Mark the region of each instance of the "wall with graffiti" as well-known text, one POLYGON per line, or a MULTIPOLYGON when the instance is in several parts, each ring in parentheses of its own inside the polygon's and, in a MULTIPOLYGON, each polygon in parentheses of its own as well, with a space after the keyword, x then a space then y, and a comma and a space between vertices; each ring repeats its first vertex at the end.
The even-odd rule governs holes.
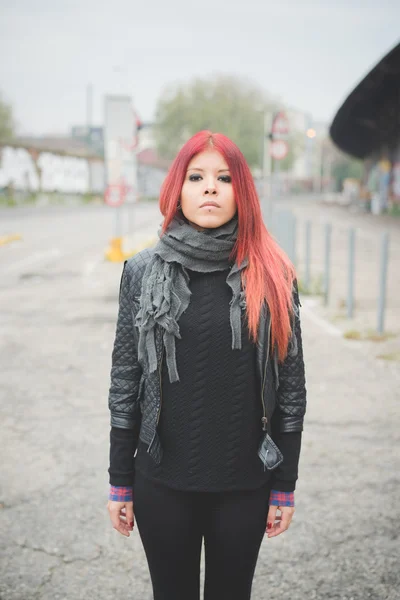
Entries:
POLYGON ((89 159, 81 157, 67 156, 51 152, 34 150, 21 147, 3 146, 0 150, 0 189, 10 189, 26 192, 53 192, 77 194, 100 193, 104 192, 104 165, 101 159, 89 159))

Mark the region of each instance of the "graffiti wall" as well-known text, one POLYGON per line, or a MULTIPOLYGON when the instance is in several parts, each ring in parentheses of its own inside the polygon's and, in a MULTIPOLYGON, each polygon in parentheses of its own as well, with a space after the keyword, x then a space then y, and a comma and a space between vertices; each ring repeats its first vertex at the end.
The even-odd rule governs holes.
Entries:
POLYGON ((28 192, 55 192, 81 194, 90 193, 102 193, 104 189, 104 163, 100 160, 92 160, 80 157, 66 156, 51 152, 42 152, 20 147, 5 146, 0 149, 0 189, 11 186, 16 190, 28 192))

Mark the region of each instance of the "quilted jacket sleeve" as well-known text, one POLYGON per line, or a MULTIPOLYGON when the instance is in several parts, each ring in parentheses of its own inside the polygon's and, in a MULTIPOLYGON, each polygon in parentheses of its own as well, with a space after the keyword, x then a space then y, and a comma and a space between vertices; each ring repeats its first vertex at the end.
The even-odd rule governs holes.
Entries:
POLYGON ((137 358, 137 341, 134 326, 133 317, 134 275, 134 269, 129 261, 125 261, 121 280, 119 298, 119 307, 115 338, 112 356, 111 379, 108 404, 111 416, 111 426, 126 429, 134 430, 136 439, 140 425, 141 414, 138 395, 141 373, 141 368, 137 358))
POLYGON ((287 432, 301 432, 303 428, 304 415, 306 411, 306 402, 305 369, 304 365, 300 316, 300 304, 297 281, 294 281, 293 298, 295 310, 295 317, 293 331, 291 339, 289 343, 288 353, 284 361, 279 367, 279 386, 277 392, 277 400, 280 417, 280 430, 282 433, 287 432))

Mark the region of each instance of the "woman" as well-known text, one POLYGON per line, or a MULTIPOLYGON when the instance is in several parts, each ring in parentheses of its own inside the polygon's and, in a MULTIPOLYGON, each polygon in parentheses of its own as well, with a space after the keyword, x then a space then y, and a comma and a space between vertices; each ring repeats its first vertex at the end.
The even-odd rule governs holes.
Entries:
POLYGON ((148 562, 155 600, 198 600, 201 545, 205 542, 205 600, 249 600, 253 578, 262 538, 278 536, 289 527, 294 511, 294 492, 297 478, 306 395, 297 285, 293 266, 266 230, 262 220, 260 205, 248 165, 238 147, 224 135, 203 131, 191 138, 180 150, 161 189, 160 208, 164 218, 157 245, 134 256, 125 263, 121 282, 118 320, 112 360, 109 406, 111 411, 109 512, 114 528, 128 537, 136 521, 148 562))

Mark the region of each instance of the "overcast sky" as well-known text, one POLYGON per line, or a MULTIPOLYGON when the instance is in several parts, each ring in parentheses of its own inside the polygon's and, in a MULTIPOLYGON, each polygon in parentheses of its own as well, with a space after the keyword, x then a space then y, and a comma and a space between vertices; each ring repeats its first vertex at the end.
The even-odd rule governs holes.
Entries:
POLYGON ((400 0, 245 0, 198 0, 194 2, 173 0, 0 0, 0 91, 13 106, 20 133, 66 133, 71 125, 86 123, 86 86, 93 83, 93 124, 102 123, 103 94, 127 92, 132 94, 139 114, 143 120, 152 120, 156 103, 165 85, 178 80, 184 80, 217 72, 244 75, 290 105, 311 113, 316 120, 329 122, 348 93, 378 60, 400 40, 400 0))

